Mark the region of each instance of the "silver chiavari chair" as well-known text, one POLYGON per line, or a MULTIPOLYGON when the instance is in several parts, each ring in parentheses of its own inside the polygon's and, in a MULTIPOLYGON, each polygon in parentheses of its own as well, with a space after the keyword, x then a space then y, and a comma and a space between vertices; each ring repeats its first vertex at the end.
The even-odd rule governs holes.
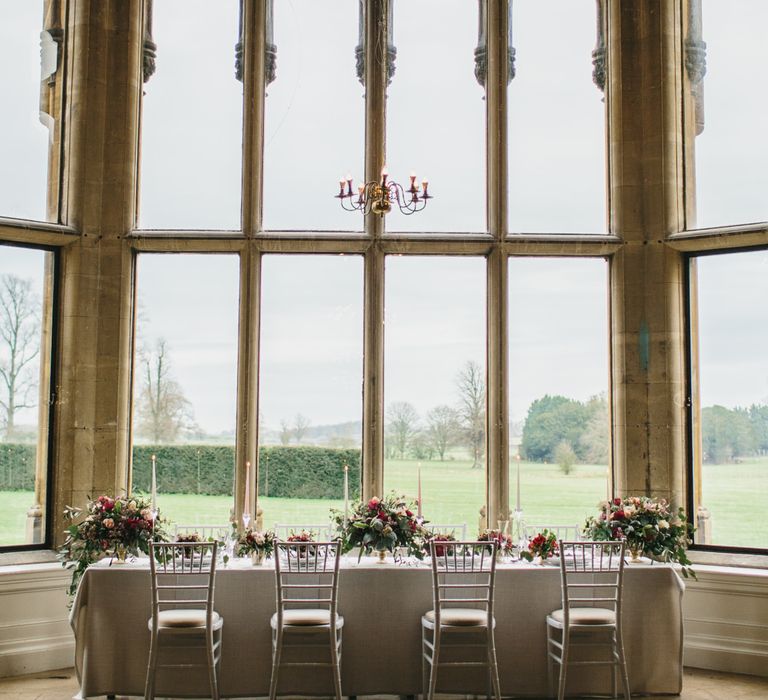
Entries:
POLYGON ((620 671, 625 699, 630 700, 630 690, 623 645, 621 621, 625 542, 573 542, 559 541, 560 554, 562 607, 547 615, 547 646, 550 689, 554 683, 555 666, 559 665, 557 684, 557 699, 561 700, 565 697, 567 667, 572 666, 591 666, 610 665, 614 696, 616 692, 616 668, 620 671), (609 650, 605 658, 592 658, 576 661, 571 659, 571 647, 575 643, 609 650))
POLYGON ((501 695, 494 636, 495 620, 493 615, 497 542, 440 542, 430 541, 433 585, 433 608, 422 616, 422 659, 424 696, 428 700, 434 700, 437 684, 438 668, 478 666, 488 668, 489 688, 497 700, 501 700, 501 695), (459 651, 463 655, 461 660, 442 660, 447 650, 454 659, 459 651), (466 658, 479 648, 483 648, 482 658, 466 658), (467 636, 481 636, 481 643, 465 641, 467 636))
POLYGON ((314 543, 277 541, 275 549, 275 559, 277 599, 277 609, 271 620, 273 656, 269 698, 276 700, 280 670, 287 667, 331 667, 335 698, 341 700, 341 681, 340 670, 342 631, 344 620, 337 609, 340 542, 324 542, 314 543), (324 662, 315 652, 319 648, 328 646, 329 660, 324 662), (290 661, 283 659, 289 651, 296 658, 290 661))
POLYGON ((212 699, 219 700, 217 669, 221 652, 221 638, 223 618, 213 609, 217 542, 171 543, 151 542, 150 557, 152 616, 147 623, 151 632, 150 651, 145 690, 145 700, 155 698, 156 676, 157 670, 163 668, 184 668, 203 665, 207 667, 212 699), (158 664, 161 648, 174 646, 192 650, 195 660, 184 663, 158 664), (205 664, 197 661, 204 648, 205 664), (199 638, 199 643, 195 645, 195 638, 199 638))

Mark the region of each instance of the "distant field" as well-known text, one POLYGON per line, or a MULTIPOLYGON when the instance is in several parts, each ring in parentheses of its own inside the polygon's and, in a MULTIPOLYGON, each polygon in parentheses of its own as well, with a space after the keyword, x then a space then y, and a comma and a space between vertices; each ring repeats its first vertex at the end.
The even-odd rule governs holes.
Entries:
MULTIPOLYGON (((768 497, 768 457, 733 465, 706 465, 704 469, 704 500, 713 517, 714 543, 751 547, 768 547, 768 518, 764 504, 768 497)), ((572 473, 565 477, 555 465, 523 463, 521 467, 521 505, 527 522, 538 524, 581 524, 586 516, 596 511, 596 504, 606 497, 606 466, 576 465, 572 473)), ((485 480, 482 470, 471 470, 469 461, 461 460, 421 463, 423 515, 433 523, 468 523, 468 534, 475 535, 480 507, 484 501, 485 480)), ((229 496, 203 496, 160 493, 157 500, 164 516, 183 524, 214 524, 228 522, 232 502, 229 496)), ((323 523, 328 520, 329 508, 343 509, 343 501, 260 498, 265 526, 270 527, 276 522, 291 523, 323 523)), ((20 544, 24 541, 27 510, 32 500, 32 492, 0 492, 0 545, 20 544)), ((385 488, 416 498, 418 461, 387 461, 385 465, 385 488)), ((516 465, 512 464, 510 474, 510 505, 514 508, 516 493, 516 465)))

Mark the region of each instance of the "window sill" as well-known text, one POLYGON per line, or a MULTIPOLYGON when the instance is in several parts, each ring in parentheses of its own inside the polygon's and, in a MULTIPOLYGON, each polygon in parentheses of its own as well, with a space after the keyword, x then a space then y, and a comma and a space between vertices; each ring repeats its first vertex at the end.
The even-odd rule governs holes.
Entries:
POLYGON ((695 569, 697 565, 704 565, 719 569, 724 573, 746 573, 741 569, 749 569, 768 570, 768 555, 694 550, 689 550, 688 555, 695 569))
POLYGON ((47 564, 58 563, 55 550, 35 550, 33 551, 17 551, 0 553, 0 574, 5 573, 6 567, 14 567, 30 565, 47 564))

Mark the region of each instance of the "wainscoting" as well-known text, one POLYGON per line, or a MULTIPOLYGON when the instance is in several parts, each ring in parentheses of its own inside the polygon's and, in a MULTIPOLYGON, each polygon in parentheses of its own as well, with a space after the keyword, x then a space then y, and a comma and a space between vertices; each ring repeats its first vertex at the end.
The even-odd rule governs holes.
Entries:
POLYGON ((707 566, 696 564, 697 581, 687 580, 684 598, 684 617, 685 631, 684 664, 692 667, 737 673, 768 676, 768 570, 707 566))
POLYGON ((73 666, 74 657, 74 642, 68 619, 68 600, 66 590, 71 574, 56 563, 10 566, 0 566, 0 677, 13 676, 73 666))
MULTIPOLYGON (((764 676, 768 677, 768 570, 695 565, 699 581, 687 580, 684 601, 685 635, 684 664, 690 667, 764 676)), ((68 620, 66 588, 70 575, 57 563, 0 566, 0 677, 5 677, 71 667, 73 663, 74 643, 68 620)))

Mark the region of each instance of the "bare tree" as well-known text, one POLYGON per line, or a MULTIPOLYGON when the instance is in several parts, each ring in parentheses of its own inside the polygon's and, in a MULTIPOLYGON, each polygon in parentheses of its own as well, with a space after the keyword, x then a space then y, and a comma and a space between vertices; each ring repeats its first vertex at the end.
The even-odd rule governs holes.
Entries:
POLYGON ((437 453, 441 461, 444 461, 446 449, 456 442, 460 429, 459 418, 456 410, 446 405, 441 405, 431 409, 427 415, 427 438, 431 446, 437 453))
POLYGON ((400 459, 404 458, 406 450, 417 431, 418 415, 413 405, 407 402, 395 402, 388 407, 387 414, 387 428, 394 453, 398 455, 400 459))
POLYGON ((156 343, 154 351, 140 350, 140 357, 142 385, 140 390, 137 411, 137 435, 147 438, 154 443, 173 442, 177 440, 181 431, 193 422, 191 404, 184 396, 181 386, 172 376, 168 346, 164 338, 159 338, 156 343))
POLYGON ((281 445, 285 446, 289 445, 293 432, 285 419, 282 419, 280 425, 280 439, 281 445))
POLYGON ((457 376, 456 384, 459 395, 459 401, 458 412, 465 441, 470 451, 473 460, 472 469, 481 468, 485 451, 485 380, 479 364, 469 360, 457 376))
POLYGON ((300 413, 297 413, 294 419, 293 433, 296 439, 297 444, 301 443, 307 432, 311 421, 300 413))
POLYGON ((17 410, 36 406, 35 399, 37 387, 37 377, 33 367, 40 350, 40 301, 33 291, 31 281, 22 279, 12 274, 4 274, 0 279, 0 385, 2 392, 0 399, 0 423, 7 438, 14 433, 17 410))

